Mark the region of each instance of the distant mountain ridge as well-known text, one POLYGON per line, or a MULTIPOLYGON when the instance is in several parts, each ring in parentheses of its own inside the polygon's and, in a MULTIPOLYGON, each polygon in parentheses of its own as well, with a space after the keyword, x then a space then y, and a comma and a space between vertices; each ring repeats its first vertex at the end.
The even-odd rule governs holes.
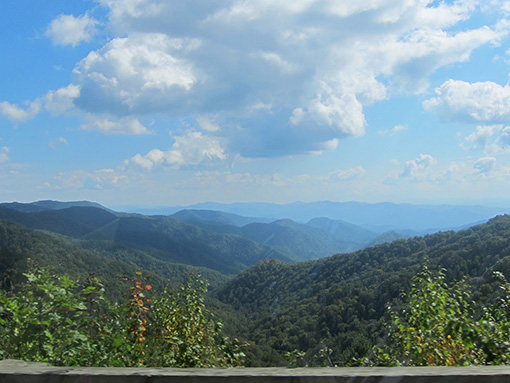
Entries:
POLYGON ((50 200, 42 200, 38 201, 29 203, 11 202, 0 203, 0 206, 6 207, 11 209, 20 211, 25 212, 35 212, 47 210, 58 210, 65 209, 71 207, 93 207, 100 208, 105 210, 109 210, 109 209, 99 204, 94 202, 84 201, 75 201, 65 202, 50 200))
POLYGON ((291 260, 302 261, 321 258, 335 254, 349 252, 361 249, 370 241, 379 235, 359 226, 342 221, 323 218, 317 218, 306 224, 297 223, 289 219, 283 219, 272 221, 265 219, 250 218, 222 212, 206 210, 183 210, 170 216, 182 220, 196 224, 206 229, 225 234, 236 234, 284 252, 291 260))
POLYGON ((447 230, 464 226, 484 222, 497 215, 508 213, 510 209, 503 207, 442 205, 425 205, 399 204, 387 202, 379 203, 345 202, 320 201, 308 203, 299 202, 284 204, 262 203, 236 203, 226 204, 210 202, 196 204, 185 207, 181 206, 152 209, 132 209, 128 211, 150 214, 160 214, 169 215, 184 209, 211 210, 251 217, 260 217, 274 220, 287 218, 300 223, 305 223, 315 218, 323 217, 335 220, 342 220, 380 233, 393 230, 413 230, 420 233, 429 233, 440 230, 447 230))
POLYGON ((172 214, 170 217, 184 221, 197 223, 230 225, 238 227, 241 227, 254 222, 267 223, 271 223, 270 219, 255 217, 247 217, 225 212, 213 210, 184 209, 172 214))
POLYGON ((209 203, 199 205, 254 213, 248 216, 216 210, 184 209, 169 215, 145 215, 116 212, 96 203, 86 201, 64 202, 47 200, 26 204, 13 202, 0 204, 0 218, 9 219, 35 229, 49 230, 75 238, 118 241, 134 246, 144 246, 160 253, 163 258, 170 257, 173 261, 205 266, 218 270, 226 268, 235 273, 245 268, 257 259, 261 259, 259 255, 247 262, 255 252, 264 257, 291 261, 303 261, 322 258, 338 253, 347 253, 378 244, 444 230, 454 229, 458 230, 471 226, 471 219, 478 218, 477 223, 485 222, 494 209, 480 207, 430 206, 385 203, 377 204, 320 202, 279 205, 262 203, 225 205, 209 203), (358 220, 358 224, 342 219, 317 216, 307 221, 297 221, 286 217, 275 219, 260 217, 255 215, 293 215, 305 218, 313 213, 331 216, 346 215, 352 220, 358 220), (252 255, 232 254, 233 248, 248 247, 252 255), (237 259, 245 257, 244 261, 230 263, 224 256, 230 253, 237 259), (415 227, 394 228, 396 222, 413 224, 413 219, 415 227), (432 228, 432 222, 437 219, 436 228, 432 228), (193 238, 188 233, 196 233, 197 238, 193 238), (421 226, 429 229, 418 230, 421 226), (240 241, 245 245, 235 244, 240 241), (215 253, 223 254, 218 257, 215 253))

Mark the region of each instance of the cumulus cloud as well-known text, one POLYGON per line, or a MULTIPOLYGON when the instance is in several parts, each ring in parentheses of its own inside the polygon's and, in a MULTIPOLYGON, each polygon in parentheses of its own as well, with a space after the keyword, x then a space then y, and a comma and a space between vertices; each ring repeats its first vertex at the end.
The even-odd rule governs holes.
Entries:
MULTIPOLYGON (((485 44, 499 42, 509 31, 502 25, 470 29, 459 23, 470 18, 477 7, 470 0, 449 2, 394 0, 356 1, 283 0, 279 2, 232 0, 203 3, 159 0, 96 0, 108 10, 108 28, 115 36, 100 49, 91 52, 75 66, 72 86, 48 94, 46 108, 53 113, 75 107, 88 117, 84 129, 94 129, 110 134, 117 130, 105 123, 105 117, 140 119, 153 114, 173 118, 195 118, 199 128, 229 141, 229 149, 245 157, 279 156, 300 153, 314 153, 337 145, 341 138, 364 135, 367 125, 364 110, 366 106, 399 92, 422 92, 428 85, 428 76, 439 67, 468 59, 472 51, 485 44)), ((57 43, 74 45, 91 38, 98 22, 87 15, 78 17, 63 15, 53 21, 47 32, 57 43)), ((9 104, 19 116, 18 121, 29 119, 21 108, 9 104)), ((126 130, 132 133, 137 130, 132 127, 126 130)))
POLYGON ((475 173, 478 175, 483 176, 487 176, 493 169, 496 163, 496 159, 493 157, 484 157, 486 158, 481 158, 474 163, 475 173))
POLYGON ((437 113, 443 118, 449 120, 458 120, 472 122, 481 122, 498 123, 506 121, 510 118, 510 84, 502 86, 491 81, 470 83, 463 81, 454 80, 450 79, 435 90, 436 96, 424 102, 423 105, 426 110, 437 113))
POLYGON ((358 178, 364 175, 365 173, 365 169, 361 166, 357 166, 355 167, 343 170, 338 170, 334 172, 333 173, 330 178, 333 180, 349 180, 358 178))
POLYGON ((163 166, 177 168, 202 164, 208 164, 219 161, 223 161, 228 159, 224 148, 218 139, 202 135, 202 133, 190 131, 186 135, 173 137, 175 141, 171 148, 165 152, 156 148, 144 155, 137 154, 131 158, 130 162, 142 168, 149 170, 157 166, 163 166))
POLYGON ((199 116, 198 118, 197 116, 197 121, 201 129, 205 130, 209 132, 217 132, 221 129, 220 128, 219 124, 215 122, 214 118, 213 118, 209 116, 199 116))
MULTIPOLYGON (((487 27, 453 32, 444 30, 470 17, 475 8, 471 1, 441 3, 380 0, 369 2, 303 0, 271 2, 263 0, 249 2, 234 0, 206 4, 170 2, 161 0, 132 0, 128 1, 100 0, 101 4, 109 9, 111 28, 119 36, 100 49, 91 53, 76 66, 77 84, 82 89, 74 104, 88 113, 106 113, 120 116, 159 113, 175 117, 213 115, 221 122, 221 134, 230 138, 231 148, 246 156, 283 155, 321 150, 322 143, 350 136, 362 136, 367 128, 363 107, 387 97, 389 88, 393 91, 418 92, 426 88, 428 75, 441 66, 455 62, 467 60, 472 51, 484 44, 498 41, 505 32, 487 27), (264 139, 268 134, 267 123, 274 132, 268 133, 279 142, 287 139, 288 143, 280 150, 266 149, 264 139)), ((218 132, 218 123, 209 124, 203 120, 198 123, 205 131, 218 132)))
POLYGON ((76 66, 74 72, 78 76, 81 88, 80 94, 75 103, 81 108, 91 113, 104 112, 120 115, 133 114, 147 114, 153 112, 161 112, 172 113, 185 112, 187 108, 186 104, 190 102, 187 93, 194 85, 196 80, 192 64, 186 60, 177 56, 179 52, 194 50, 197 46, 197 42, 192 39, 174 39, 162 34, 137 34, 127 38, 116 38, 111 41, 99 51, 93 51, 76 66))
POLYGON ((510 126, 500 125, 491 125, 487 126, 478 126, 475 131, 466 137, 462 146, 466 149, 474 149, 479 148, 483 149, 488 153, 496 153, 510 150, 510 126))
POLYGON ((10 103, 6 101, 0 102, 0 114, 14 122, 25 122, 32 119, 43 110, 46 110, 53 114, 61 114, 73 109, 74 107, 73 102, 80 92, 79 86, 72 84, 57 90, 49 90, 46 95, 34 101, 29 101, 25 102, 25 107, 10 103))
POLYGON ((106 118, 101 118, 97 116, 88 116, 89 122, 80 126, 82 130, 98 131, 108 135, 135 135, 150 134, 150 131, 136 118, 129 117, 116 119, 106 118))
POLYGON ((60 15, 50 23, 46 31, 46 35, 51 38, 54 44, 59 45, 70 45, 74 47, 83 42, 89 42, 97 32, 96 26, 99 22, 95 19, 86 15, 75 17, 72 15, 60 15))
POLYGON ((406 165, 401 177, 408 177, 416 179, 423 179, 430 178, 432 175, 431 170, 432 166, 437 164, 437 160, 433 156, 425 154, 420 154, 416 159, 407 161, 406 165))
POLYGON ((54 183, 46 182, 42 188, 57 190, 66 189, 84 189, 99 190, 121 186, 127 184, 129 181, 129 177, 125 174, 120 173, 112 169, 102 169, 93 171, 80 170, 58 173, 54 183))
POLYGON ((24 122, 29 120, 33 118, 38 114, 41 109, 41 105, 39 101, 32 102, 28 102, 26 108, 23 108, 17 105, 4 101, 2 102, 0 102, 0 114, 12 121, 17 122, 24 122))
POLYGON ((43 99, 45 109, 51 113, 56 115, 64 113, 73 109, 74 107, 74 100, 79 96, 80 92, 80 87, 74 84, 71 84, 67 86, 56 90, 49 90, 43 99))

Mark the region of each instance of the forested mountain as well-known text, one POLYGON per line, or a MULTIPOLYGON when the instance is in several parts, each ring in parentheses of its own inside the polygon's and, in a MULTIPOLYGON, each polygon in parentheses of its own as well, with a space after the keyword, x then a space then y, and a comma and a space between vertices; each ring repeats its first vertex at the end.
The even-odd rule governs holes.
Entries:
MULTIPOLYGON (((338 220, 319 218, 312 220, 305 225, 289 220, 279 220, 272 222, 262 219, 206 210, 184 210, 169 217, 119 213, 100 207, 93 203, 79 202, 62 203, 54 201, 41 201, 29 204, 9 203, 0 205, 0 218, 13 221, 34 229, 45 230, 80 239, 109 240, 146 251, 165 260, 206 267, 229 273, 236 273, 264 258, 299 261, 322 258, 337 253, 354 251, 364 247, 379 235, 359 226, 338 220)), ((389 237, 392 241, 396 237, 389 237)))
POLYGON ((348 252, 356 250, 363 247, 363 243, 355 243, 356 238, 350 236, 350 233, 332 233, 313 226, 299 224, 289 219, 285 219, 275 221, 269 224, 258 223, 254 223, 244 226, 240 229, 240 233, 244 236, 258 242, 287 252, 292 259, 299 261, 303 261, 321 258, 332 255, 339 252, 348 252))
MULTIPOLYGON (((291 259, 297 261, 303 261, 321 258, 338 253, 351 252, 365 247, 379 236, 377 233, 341 220, 333 220, 326 218, 316 218, 305 224, 300 224, 288 219, 283 219, 270 222, 266 219, 251 218, 217 211, 205 210, 183 210, 170 217, 198 225, 208 230, 220 233, 236 234, 281 251, 291 259)), ((391 235, 379 237, 379 243, 391 241, 406 236, 395 233, 391 235)))
POLYGON ((45 230, 80 239, 109 241, 141 250, 165 261, 205 267, 226 273, 234 274, 263 259, 270 258, 291 261, 284 253, 237 235, 217 233, 168 217, 132 215, 114 213, 101 208, 76 206, 55 210, 45 210, 33 212, 24 212, 0 206, 0 219, 16 222, 33 229, 45 230))
POLYGON ((303 353, 309 365, 322 365, 325 349, 331 360, 340 365, 357 364, 384 336, 383 321, 387 312, 386 305, 401 306, 401 293, 409 289, 411 279, 426 262, 433 271, 445 267, 448 281, 457 281, 465 277, 474 288, 476 301, 488 301, 497 298, 498 285, 492 278, 492 271, 499 270, 510 278, 510 216, 498 216, 485 223, 460 231, 448 231, 405 239, 397 239, 406 232, 380 234, 340 220, 316 218, 303 225, 288 219, 257 223, 251 218, 210 211, 191 211, 181 212, 172 217, 119 213, 83 202, 78 206, 67 206, 51 200, 37 204, 1 204, 0 209, 0 272, 3 289, 19 282, 21 273, 27 269, 27 258, 33 259, 39 264, 76 277, 92 272, 103 278, 111 293, 116 295, 120 277, 142 270, 153 275, 154 285, 160 287, 181 280, 186 273, 201 273, 212 285, 213 296, 209 298, 219 316, 224 319, 226 332, 249 341, 248 365, 287 365, 286 353, 303 353), (341 249, 366 246, 369 242, 394 241, 356 251, 299 263, 292 261, 322 257, 341 249))
POLYGON ((0 203, 0 206, 7 207, 7 208, 24 212, 34 212, 46 210, 56 210, 63 209, 71 207, 94 207, 109 210, 105 207, 97 203, 86 201, 77 201, 65 202, 49 200, 43 200, 30 203, 22 203, 16 202, 4 203, 0 203))
POLYGON ((169 216, 171 217, 186 222, 203 224, 211 227, 219 225, 228 225, 237 227, 241 227, 255 222, 264 223, 270 223, 271 220, 263 218, 241 216, 236 214, 232 214, 219 211, 207 210, 185 209, 169 216))
POLYGON ((386 314, 386 304, 397 307, 401 304, 400 294, 409 289, 411 279, 427 261, 431 269, 446 268, 448 281, 456 281, 466 276, 475 289, 477 299, 483 300, 492 299, 499 289, 492 277, 492 271, 499 270, 510 278, 510 216, 499 216, 486 223, 460 232, 448 231, 394 242, 365 249, 349 254, 341 254, 319 260, 293 264, 276 261, 264 261, 241 273, 217 293, 220 301, 233 306, 244 319, 236 331, 252 343, 249 363, 256 365, 286 365, 285 354, 294 350, 305 351, 310 364, 320 364, 321 350, 332 350, 331 359, 341 365, 351 364, 368 353, 373 345, 378 343, 384 335, 383 319, 386 314))
POLYGON ((188 274, 200 274, 215 288, 227 279, 225 275, 207 268, 198 268, 182 264, 163 261, 143 252, 108 241, 90 241, 78 240, 56 234, 30 229, 15 223, 0 220, 0 282, 3 288, 11 287, 22 279, 21 274, 27 271, 29 258, 39 266, 49 267, 56 272, 69 275, 74 278, 84 278, 91 272, 100 277, 108 292, 114 295, 126 289, 119 287, 122 277, 132 278, 138 270, 152 275, 153 284, 161 288, 183 282, 188 274))

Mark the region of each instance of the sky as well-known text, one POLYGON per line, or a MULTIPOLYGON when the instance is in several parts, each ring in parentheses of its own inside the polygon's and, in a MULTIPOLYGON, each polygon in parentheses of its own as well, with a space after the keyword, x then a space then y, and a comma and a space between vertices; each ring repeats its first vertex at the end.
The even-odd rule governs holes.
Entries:
POLYGON ((87 199, 109 206, 172 206, 206 202, 244 202, 345 201, 510 206, 510 1, 353 0, 186 0, 5 0, 0 6, 0 200, 27 202, 45 199, 66 201, 87 199))

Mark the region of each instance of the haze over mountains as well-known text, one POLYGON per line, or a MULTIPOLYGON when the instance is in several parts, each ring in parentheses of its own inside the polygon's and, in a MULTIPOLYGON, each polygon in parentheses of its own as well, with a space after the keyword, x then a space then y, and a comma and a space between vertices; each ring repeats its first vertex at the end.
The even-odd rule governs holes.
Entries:
POLYGON ((260 203, 241 203, 225 204, 210 202, 186 206, 151 208, 125 208, 126 211, 150 215, 158 214, 169 215, 184 209, 220 211, 242 216, 264 218, 273 221, 279 219, 290 219, 300 223, 305 223, 313 219, 322 217, 334 220, 341 220, 364 227, 379 233, 391 230, 412 230, 418 232, 430 232, 458 228, 483 222, 496 215, 506 213, 510 209, 503 207, 444 205, 425 205, 399 204, 387 202, 373 204, 358 202, 339 202, 322 201, 308 203, 298 202, 286 204, 260 203))

